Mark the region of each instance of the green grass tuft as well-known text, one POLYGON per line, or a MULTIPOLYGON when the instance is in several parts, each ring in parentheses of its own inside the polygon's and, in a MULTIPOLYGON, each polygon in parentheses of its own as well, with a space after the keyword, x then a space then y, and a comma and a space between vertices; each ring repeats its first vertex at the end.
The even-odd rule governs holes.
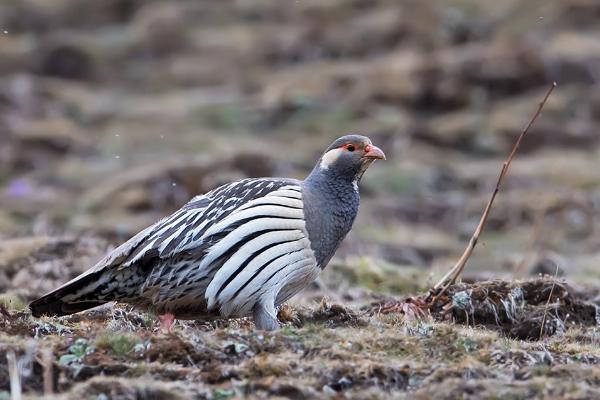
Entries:
POLYGON ((103 349, 110 352, 113 355, 117 357, 126 357, 139 348, 143 341, 137 336, 130 334, 110 334, 108 333, 101 336, 96 339, 96 345, 98 349, 103 349))

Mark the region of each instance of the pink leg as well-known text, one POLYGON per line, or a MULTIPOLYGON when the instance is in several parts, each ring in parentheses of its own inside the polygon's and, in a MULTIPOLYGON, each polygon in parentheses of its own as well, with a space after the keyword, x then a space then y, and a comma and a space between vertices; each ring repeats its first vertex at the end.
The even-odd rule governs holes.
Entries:
POLYGON ((170 333, 175 320, 175 316, 173 314, 169 313, 164 313, 166 314, 161 315, 158 317, 160 321, 161 330, 164 332, 165 331, 170 333))

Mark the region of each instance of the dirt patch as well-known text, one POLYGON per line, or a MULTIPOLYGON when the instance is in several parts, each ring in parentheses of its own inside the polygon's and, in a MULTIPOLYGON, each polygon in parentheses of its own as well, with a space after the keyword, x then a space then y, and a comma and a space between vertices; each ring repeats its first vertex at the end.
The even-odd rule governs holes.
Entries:
POLYGON ((564 334, 568 329, 576 327, 597 327, 600 323, 600 309, 592 300, 595 296, 593 292, 588 293, 574 288, 564 281, 550 278, 543 278, 527 281, 504 281, 500 280, 454 284, 442 295, 436 298, 432 295, 380 302, 367 308, 371 313, 401 313, 409 319, 424 319, 430 316, 435 320, 451 322, 497 330, 512 338, 528 340, 536 340, 557 334, 564 334))
POLYGON ((482 325, 488 327, 498 327, 510 337, 521 339, 534 340, 564 332, 570 327, 579 326, 597 326, 600 322, 599 307, 585 299, 584 294, 579 293, 565 282, 547 278, 523 282, 494 281, 455 285, 449 289, 447 294, 451 302, 451 307, 436 305, 433 311, 434 317, 441 320, 451 317, 455 322, 473 325, 482 325))
POLYGON ((76 386, 65 398, 69 399, 94 398, 127 399, 154 399, 158 400, 196 398, 209 398, 209 392, 200 385, 167 384, 147 379, 124 379, 113 377, 96 377, 76 386))
POLYGON ((322 383, 335 392, 341 392, 352 387, 359 387, 363 388, 376 387, 384 391, 403 390, 408 387, 411 371, 408 366, 393 366, 376 363, 365 363, 361 365, 347 364, 338 368, 333 370, 329 376, 323 377, 322 383))
POLYGON ((360 314, 348 307, 335 303, 330 303, 324 298, 316 309, 311 310, 305 309, 299 310, 295 312, 289 309, 283 309, 279 315, 280 319, 285 322, 291 322, 299 328, 307 324, 316 324, 323 325, 330 328, 344 326, 350 326, 355 327, 366 326, 368 323, 360 314))

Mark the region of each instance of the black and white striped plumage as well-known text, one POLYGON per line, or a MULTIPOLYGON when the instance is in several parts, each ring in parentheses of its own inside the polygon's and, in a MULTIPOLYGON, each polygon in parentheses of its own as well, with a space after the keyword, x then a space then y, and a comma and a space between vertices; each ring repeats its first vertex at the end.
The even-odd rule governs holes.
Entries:
POLYGON ((359 198, 357 184, 369 164, 375 159, 385 157, 365 136, 349 135, 339 139, 330 146, 308 178, 303 181, 278 178, 247 179, 225 185, 196 197, 176 212, 144 230, 116 249, 90 270, 29 305, 34 316, 70 314, 112 301, 124 302, 159 313, 170 313, 178 318, 203 319, 218 317, 238 317, 253 314, 258 327, 262 329, 277 328, 276 307, 294 295, 314 280, 325 266, 350 228, 358 210, 359 198))

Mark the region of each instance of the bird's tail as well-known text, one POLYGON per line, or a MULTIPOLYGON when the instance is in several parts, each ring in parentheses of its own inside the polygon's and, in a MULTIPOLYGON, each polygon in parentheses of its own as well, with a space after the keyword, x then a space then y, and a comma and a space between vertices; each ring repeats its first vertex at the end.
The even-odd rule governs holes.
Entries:
POLYGON ((81 275, 62 286, 30 303, 29 307, 34 317, 39 317, 43 315, 54 316, 61 316, 68 315, 95 307, 114 300, 105 296, 97 296, 95 292, 97 292, 99 287, 98 283, 101 278, 102 270, 81 275))

